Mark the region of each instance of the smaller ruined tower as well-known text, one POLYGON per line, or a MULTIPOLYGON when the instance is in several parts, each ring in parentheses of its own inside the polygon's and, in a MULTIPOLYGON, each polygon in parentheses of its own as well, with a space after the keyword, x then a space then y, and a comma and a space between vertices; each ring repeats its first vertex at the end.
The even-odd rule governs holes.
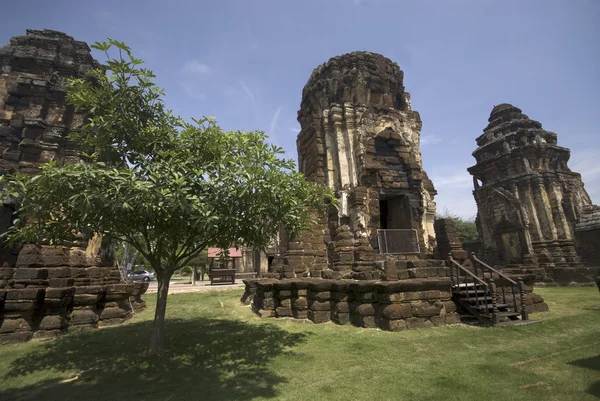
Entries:
POLYGON ((474 194, 478 209, 477 225, 484 249, 484 258, 490 262, 504 264, 536 264, 550 271, 554 268, 580 266, 580 261, 574 241, 576 225, 584 212, 592 203, 585 189, 580 174, 571 171, 567 165, 571 150, 557 145, 557 134, 542 129, 542 123, 530 119, 518 108, 509 104, 501 104, 494 107, 489 118, 489 122, 482 135, 476 139, 478 148, 472 153, 478 164, 467 169, 473 177, 474 194))

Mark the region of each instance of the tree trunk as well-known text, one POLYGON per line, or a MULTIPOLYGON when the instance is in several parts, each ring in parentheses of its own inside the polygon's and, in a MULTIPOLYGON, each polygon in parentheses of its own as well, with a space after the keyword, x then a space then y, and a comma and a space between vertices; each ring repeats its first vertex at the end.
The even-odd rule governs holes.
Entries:
POLYGON ((195 265, 192 265, 192 281, 191 281, 193 286, 197 285, 196 284, 197 269, 197 265, 193 264, 195 265))
POLYGON ((164 349, 164 325, 169 285, 172 274, 172 272, 161 272, 157 277, 158 284, 157 297, 157 301, 153 325, 151 342, 150 344, 149 355, 158 356, 162 354, 164 349))
POLYGON ((117 261, 117 264, 122 277, 125 282, 127 275, 128 271, 132 270, 136 260, 139 254, 139 250, 135 250, 134 254, 131 256, 131 245, 128 243, 123 243, 123 255, 121 261, 117 261))
POLYGON ((139 254, 139 252, 137 249, 135 252, 128 263, 127 264, 128 268, 133 269, 136 260, 139 254))

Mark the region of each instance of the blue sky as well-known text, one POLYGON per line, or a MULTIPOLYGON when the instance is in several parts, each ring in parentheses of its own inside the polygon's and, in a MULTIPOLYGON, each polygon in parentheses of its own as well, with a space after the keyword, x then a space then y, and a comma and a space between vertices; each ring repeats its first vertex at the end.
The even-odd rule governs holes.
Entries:
POLYGON ((226 130, 262 130, 292 158, 296 158, 297 113, 303 88, 313 69, 333 56, 357 50, 378 52, 397 62, 405 73, 405 88, 411 93, 413 108, 420 112, 423 122, 421 150, 425 168, 438 190, 437 206, 468 218, 476 214, 471 178, 465 169, 474 163, 475 138, 481 134, 493 105, 510 102, 558 135, 559 144, 572 150, 570 167, 582 174, 588 191, 596 203, 600 202, 600 12, 600 0, 423 0, 419 1, 381 0, 308 0, 130 1, 71 1, 21 0, 3 8, 4 16, 0 29, 0 44, 8 43, 10 37, 25 34, 26 28, 59 30, 89 43, 109 37, 126 42, 157 76, 157 83, 166 90, 166 104, 183 117, 215 116, 226 130))

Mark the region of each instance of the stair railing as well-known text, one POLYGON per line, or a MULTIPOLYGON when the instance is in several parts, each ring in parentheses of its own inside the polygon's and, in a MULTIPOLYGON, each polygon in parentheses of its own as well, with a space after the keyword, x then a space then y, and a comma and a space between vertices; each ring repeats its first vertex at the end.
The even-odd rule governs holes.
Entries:
MULTIPOLYGON (((521 320, 528 320, 528 314, 526 309, 525 296, 525 286, 522 279, 518 277, 518 282, 512 279, 505 274, 487 264, 478 258, 474 252, 471 254, 474 262, 475 270, 478 263, 480 265, 482 272, 487 269, 492 275, 495 273, 507 283, 510 285, 512 294, 513 301, 512 305, 515 312, 521 312, 521 320), (517 302, 517 292, 519 295, 519 302, 517 302)), ((505 285, 501 286, 503 300, 503 304, 507 304, 506 299, 506 294, 505 285)))
POLYGON ((449 253, 451 283, 460 293, 461 289, 461 278, 467 300, 471 299, 475 299, 475 306, 483 305, 485 310, 485 314, 492 319, 493 322, 499 320, 498 315, 498 310, 495 301, 491 307, 487 301, 487 297, 491 297, 494 301, 496 298, 496 287, 492 280, 489 284, 461 265, 449 253), (469 293, 469 286, 471 280, 474 285, 473 291, 475 296, 473 298, 469 293), (478 295, 478 287, 484 289, 484 293, 483 298, 478 295))

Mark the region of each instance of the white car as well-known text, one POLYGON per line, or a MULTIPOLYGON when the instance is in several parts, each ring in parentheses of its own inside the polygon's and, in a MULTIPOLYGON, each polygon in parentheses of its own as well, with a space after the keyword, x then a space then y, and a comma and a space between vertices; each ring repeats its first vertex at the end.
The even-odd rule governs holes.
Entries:
POLYGON ((143 281, 148 282, 154 279, 155 277, 155 273, 144 270, 135 270, 137 271, 130 272, 127 276, 128 280, 135 281, 139 280, 143 281))

